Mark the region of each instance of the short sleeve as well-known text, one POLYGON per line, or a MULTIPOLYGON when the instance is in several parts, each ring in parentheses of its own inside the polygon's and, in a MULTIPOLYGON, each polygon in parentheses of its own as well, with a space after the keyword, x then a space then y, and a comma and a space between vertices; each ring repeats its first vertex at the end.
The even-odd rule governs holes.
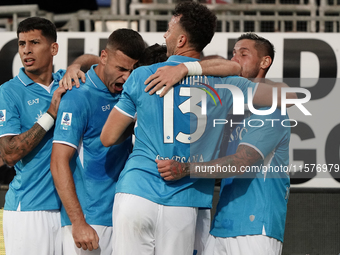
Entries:
POLYGON ((132 73, 124 84, 123 87, 123 91, 118 103, 116 104, 115 108, 125 115, 134 118, 136 114, 137 108, 136 103, 137 105, 138 94, 140 93, 141 79, 138 79, 139 70, 136 70, 132 72, 132 73))
POLYGON ((0 137, 6 135, 16 135, 21 133, 21 128, 20 115, 18 109, 15 104, 17 95, 9 95, 8 91, 3 88, 5 87, 1 87, 0 90, 0 137))
MULTIPOLYGON (((259 151, 262 157, 264 158, 275 149, 280 142, 284 137, 284 135, 290 133, 290 127, 286 127, 282 125, 283 115, 282 117, 279 110, 275 110, 272 114, 266 115, 251 115, 250 118, 244 119, 247 123, 248 132, 246 132, 240 144, 248 145, 259 151)), ((258 109, 261 110, 268 109, 268 107, 258 109)))
POLYGON ((59 108, 55 126, 53 142, 56 143, 65 143, 77 149, 82 136, 85 131, 87 123, 87 117, 86 119, 87 110, 85 102, 87 101, 82 97, 81 93, 77 93, 77 88, 67 92, 61 100, 59 108))

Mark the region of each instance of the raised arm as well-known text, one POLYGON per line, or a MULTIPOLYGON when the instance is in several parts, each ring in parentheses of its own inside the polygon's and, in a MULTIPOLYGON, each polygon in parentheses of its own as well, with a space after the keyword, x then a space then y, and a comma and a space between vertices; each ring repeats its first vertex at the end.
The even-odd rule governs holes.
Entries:
POLYGON ((54 124, 55 119, 57 115, 59 104, 62 96, 66 91, 64 88, 60 87, 54 92, 50 106, 48 110, 32 127, 32 128, 22 134, 5 136, 0 138, 0 153, 3 160, 8 166, 14 166, 18 161, 24 157, 34 149, 41 141, 47 132, 54 124))
MULTIPOLYGON (((188 67, 182 63, 176 66, 165 66, 160 68, 144 82, 149 85, 145 89, 146 92, 150 90, 149 94, 152 94, 159 90, 164 86, 165 86, 164 90, 160 94, 161 97, 165 95, 170 88, 177 83, 186 76, 188 75, 188 67)), ((201 73, 191 74, 192 75, 202 75, 221 76, 240 75, 241 71, 241 67, 239 63, 232 61, 220 58, 212 59, 203 60, 198 62, 202 71, 201 73)), ((193 61, 188 63, 194 63, 193 61)))
POLYGON ((208 59, 199 61, 200 66, 201 64, 202 71, 202 75, 221 76, 225 76, 240 75, 242 69, 240 64, 234 61, 229 60, 222 58, 210 58, 212 59, 208 59))
POLYGON ((84 84, 85 80, 85 72, 90 69, 93 64, 98 64, 100 60, 100 57, 90 54, 85 54, 74 60, 74 61, 67 69, 67 70, 61 81, 58 84, 66 89, 71 90, 73 85, 76 85, 76 87, 80 87, 79 78, 81 79, 84 84))
POLYGON ((156 161, 161 177, 168 181, 177 180, 189 175, 200 178, 226 178, 237 175, 240 175, 244 173, 244 167, 252 165, 262 158, 260 154, 256 150, 249 146, 245 145, 239 145, 235 154, 216 159, 208 162, 182 163, 178 162, 174 160, 156 160, 156 161), (207 170, 211 166, 215 166, 225 167, 231 170, 226 172, 215 172, 199 171, 202 167, 206 167, 207 170))

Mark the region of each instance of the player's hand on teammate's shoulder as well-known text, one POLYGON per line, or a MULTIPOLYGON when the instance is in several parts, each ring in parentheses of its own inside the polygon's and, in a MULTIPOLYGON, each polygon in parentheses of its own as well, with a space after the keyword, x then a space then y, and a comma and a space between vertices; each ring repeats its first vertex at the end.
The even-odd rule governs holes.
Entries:
POLYGON ((82 67, 78 64, 71 64, 67 69, 65 74, 59 83, 60 88, 61 87, 63 87, 67 90, 71 90, 73 86, 76 86, 78 88, 80 85, 79 78, 84 84, 85 80, 85 74, 80 68, 82 67))
POLYGON ((145 92, 149 92, 150 96, 159 90, 163 89, 160 94, 160 97, 162 97, 176 84, 180 81, 187 75, 188 71, 184 64, 179 64, 181 65, 173 66, 165 66, 158 68, 156 72, 150 76, 149 77, 144 84, 148 86, 145 88, 145 92))

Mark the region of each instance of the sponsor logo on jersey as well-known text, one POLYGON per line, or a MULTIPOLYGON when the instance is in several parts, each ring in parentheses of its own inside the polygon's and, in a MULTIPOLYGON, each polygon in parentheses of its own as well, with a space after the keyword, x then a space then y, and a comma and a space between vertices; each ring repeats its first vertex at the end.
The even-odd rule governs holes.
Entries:
POLYGON ((38 98, 36 99, 35 99, 27 101, 28 105, 30 105, 30 106, 34 104, 39 104, 39 98, 38 98))
POLYGON ((61 123, 61 129, 65 130, 69 130, 71 127, 72 117, 72 113, 67 112, 63 112, 61 123))
POLYGON ((104 111, 110 111, 111 108, 109 103, 108 105, 106 105, 102 106, 102 111, 106 112, 104 111))
POLYGON ((6 120, 6 110, 0 110, 0 126, 3 126, 5 124, 6 120))
POLYGON ((188 157, 183 156, 175 155, 170 158, 171 157, 163 157, 159 155, 156 156, 156 159, 161 160, 170 160, 170 159, 174 160, 178 162, 184 163, 189 162, 187 163, 194 162, 204 162, 204 159, 202 154, 198 154, 196 155, 191 155, 188 157))

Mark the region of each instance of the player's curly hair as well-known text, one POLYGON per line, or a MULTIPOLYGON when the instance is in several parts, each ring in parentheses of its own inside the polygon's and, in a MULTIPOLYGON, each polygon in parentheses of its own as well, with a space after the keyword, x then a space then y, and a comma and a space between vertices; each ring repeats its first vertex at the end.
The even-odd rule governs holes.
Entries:
POLYGON ((20 22, 18 26, 17 32, 17 36, 18 38, 20 33, 24 33, 35 30, 40 30, 42 35, 46 38, 51 40, 54 42, 58 41, 57 40, 57 34, 55 24, 50 21, 44 18, 38 17, 30 17, 20 22))
POLYGON ((181 16, 179 23, 183 29, 187 32, 189 38, 189 43, 194 47, 196 51, 201 52, 207 44, 209 44, 214 34, 216 27, 217 19, 216 15, 205 6, 199 3, 190 1, 184 1, 177 4, 174 13, 175 17, 181 16))
POLYGON ((108 48, 112 50, 119 50, 129 57, 135 60, 139 59, 143 53, 146 45, 143 39, 139 33, 131 29, 127 29, 123 28, 124 29, 118 29, 112 32, 107 41, 106 48, 108 48))
POLYGON ((143 54, 140 58, 138 62, 135 64, 134 69, 140 66, 156 64, 155 63, 163 62, 167 60, 167 54, 166 56, 167 50, 166 46, 160 45, 156 43, 148 47, 144 50, 143 54))

